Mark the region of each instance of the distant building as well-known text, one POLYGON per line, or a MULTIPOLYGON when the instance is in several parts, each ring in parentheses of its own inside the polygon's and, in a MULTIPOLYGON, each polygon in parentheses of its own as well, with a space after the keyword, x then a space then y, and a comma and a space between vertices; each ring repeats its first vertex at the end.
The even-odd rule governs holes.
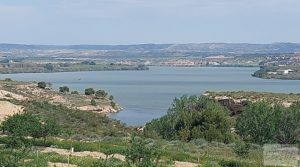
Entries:
POLYGON ((278 72, 267 72, 267 74, 274 75, 278 74, 276 73, 278 72))
POLYGON ((295 71, 291 69, 287 69, 285 70, 277 70, 278 75, 279 74, 286 75, 292 72, 293 72, 295 71))

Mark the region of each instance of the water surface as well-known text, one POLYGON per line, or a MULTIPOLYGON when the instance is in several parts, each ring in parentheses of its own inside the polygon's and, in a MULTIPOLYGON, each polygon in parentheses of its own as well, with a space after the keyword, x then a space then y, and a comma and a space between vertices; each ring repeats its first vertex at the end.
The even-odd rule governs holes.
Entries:
POLYGON ((214 91, 236 91, 241 90, 254 91, 296 93, 300 93, 300 81, 274 80, 266 80, 252 77, 251 74, 258 69, 256 68, 232 67, 197 67, 193 68, 187 67, 151 67, 149 71, 105 71, 54 73, 44 73, 10 74, 0 75, 2 79, 8 77, 15 80, 30 81, 42 81, 51 82, 56 90, 61 86, 68 86, 71 90, 75 90, 83 92, 85 88, 92 87, 96 89, 104 89, 114 96, 117 102, 123 106, 124 110, 119 113, 110 115, 113 118, 118 119, 130 125, 142 125, 146 122, 159 117, 165 114, 174 97, 179 97, 183 95, 198 95, 207 90, 214 91))

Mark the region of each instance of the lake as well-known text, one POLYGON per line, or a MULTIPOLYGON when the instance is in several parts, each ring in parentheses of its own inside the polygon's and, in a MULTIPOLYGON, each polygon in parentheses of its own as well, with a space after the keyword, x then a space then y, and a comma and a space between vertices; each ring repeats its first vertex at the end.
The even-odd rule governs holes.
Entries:
POLYGON ((61 86, 67 86, 72 90, 83 92, 85 88, 92 87, 96 89, 102 89, 106 90, 115 97, 116 101, 125 109, 117 114, 111 114, 110 117, 120 120, 130 125, 142 125, 154 118, 160 117, 166 113, 173 99, 185 95, 199 95, 206 91, 238 91, 238 90, 271 92, 300 93, 300 81, 274 80, 266 80, 252 77, 251 75, 257 68, 233 67, 150 67, 150 71, 102 71, 80 72, 56 73, 51 73, 1 74, 1 79, 6 78, 12 78, 13 80, 30 81, 44 81, 53 83, 53 88, 57 89, 61 86))

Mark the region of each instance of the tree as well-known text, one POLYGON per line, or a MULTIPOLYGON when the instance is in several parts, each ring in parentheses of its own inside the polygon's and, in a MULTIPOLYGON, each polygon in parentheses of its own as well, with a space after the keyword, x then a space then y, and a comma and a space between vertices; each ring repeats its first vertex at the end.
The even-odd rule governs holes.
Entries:
POLYGON ((298 139, 297 134, 297 130, 300 126, 300 104, 297 103, 288 108, 284 107, 281 105, 275 104, 275 105, 264 102, 256 102, 247 107, 243 112, 241 116, 237 119, 236 128, 237 132, 244 140, 259 144, 272 143, 289 144, 293 144, 297 143, 298 139))
POLYGON ((112 103, 110 103, 113 108, 117 107, 116 106, 116 103, 112 101, 110 102, 112 103))
POLYGON ((258 102, 248 105, 241 115, 237 120, 236 127, 237 132, 244 140, 260 144, 269 143, 273 141, 273 137, 275 133, 275 121, 274 119, 272 106, 266 102, 262 101, 263 102, 258 102))
POLYGON ((130 141, 130 145, 127 151, 126 152, 126 158, 127 162, 131 164, 132 166, 143 167, 152 167, 157 166, 158 161, 161 154, 161 153, 157 145, 153 144, 147 144, 145 140, 142 138, 136 136, 132 136, 131 140, 130 141))
POLYGON ((59 134, 59 127, 55 121, 53 120, 46 120, 46 121, 42 123, 40 119, 37 117, 31 114, 27 113, 19 114, 19 113, 9 117, 2 123, 2 128, 1 126, 2 131, 8 135, 11 140, 10 141, 10 145, 14 147, 22 146, 27 144, 26 137, 30 136, 34 138, 35 139, 40 138, 44 138, 44 142, 48 136, 55 135, 59 134))
POLYGON ((179 99, 175 98, 171 107, 166 115, 158 119, 156 119, 146 124, 144 132, 146 136, 151 135, 157 136, 155 134, 165 139, 172 140, 177 139, 185 141, 189 141, 193 139, 201 138, 205 139, 209 141, 218 141, 227 143, 233 141, 233 136, 230 132, 230 124, 227 117, 230 112, 218 103, 206 97, 200 96, 201 97, 193 96, 188 97, 184 96, 179 99))
POLYGON ((111 94, 109 97, 109 101, 110 99, 112 101, 114 98, 111 94))
POLYGON ((42 125, 40 133, 41 134, 37 137, 42 137, 44 139, 44 143, 46 143, 47 139, 47 137, 52 136, 59 135, 61 133, 61 129, 60 126, 58 126, 55 120, 51 119, 47 119, 42 125))
POLYGON ((103 98, 107 96, 109 94, 103 90, 98 90, 97 92, 96 90, 95 96, 98 98, 103 98))
POLYGON ((276 122, 275 141, 276 139, 277 143, 284 144, 293 144, 298 143, 300 139, 298 135, 300 134, 298 130, 300 129, 300 103, 298 102, 287 108, 285 108, 281 106, 277 106, 274 110, 274 114, 276 122))
POLYGON ((38 87, 42 89, 45 89, 47 85, 46 82, 45 82, 41 81, 43 82, 38 82, 38 87))
POLYGON ((59 91, 63 93, 65 93, 69 92, 69 87, 65 86, 61 87, 59 87, 59 91))
POLYGON ((86 89, 85 90, 85 95, 91 95, 95 94, 95 90, 92 88, 88 88, 86 89))
POLYGON ((2 121, 2 126, 1 128, 3 132, 7 134, 10 139, 8 145, 11 147, 19 147, 26 146, 29 144, 25 138, 25 137, 29 136, 36 137, 36 135, 40 129, 41 125, 37 117, 27 113, 21 114, 19 114, 19 113, 9 117, 3 122, 2 121))

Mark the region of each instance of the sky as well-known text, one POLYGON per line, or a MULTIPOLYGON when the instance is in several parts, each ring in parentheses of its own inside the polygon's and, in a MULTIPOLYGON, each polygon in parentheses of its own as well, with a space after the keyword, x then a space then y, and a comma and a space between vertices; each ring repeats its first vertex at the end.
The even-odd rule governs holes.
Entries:
POLYGON ((46 44, 56 44, 60 45, 77 44, 129 44, 152 43, 201 43, 216 42, 239 43, 258 43, 291 42, 300 43, 300 0, 0 0, 0 43, 46 44))

